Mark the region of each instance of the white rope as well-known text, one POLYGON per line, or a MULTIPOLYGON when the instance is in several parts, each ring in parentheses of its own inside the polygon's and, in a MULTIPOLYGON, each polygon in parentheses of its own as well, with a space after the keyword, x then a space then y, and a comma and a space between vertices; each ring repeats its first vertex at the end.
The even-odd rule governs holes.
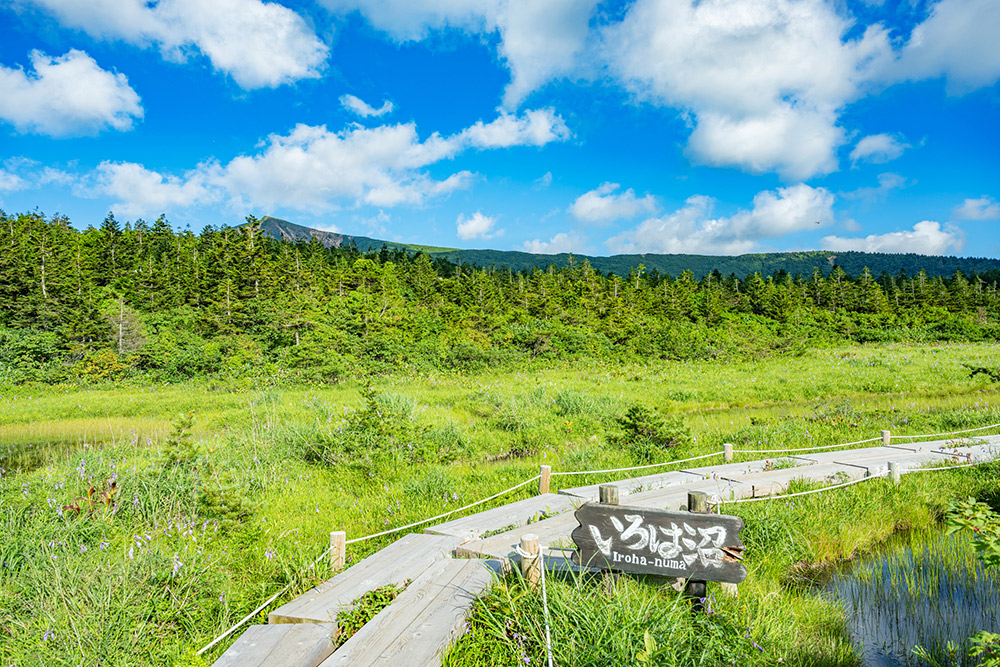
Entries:
POLYGON ((835 485, 828 486, 817 489, 789 494, 743 498, 721 502, 720 504, 729 504, 786 498, 812 494, 834 489, 840 488, 879 478, 884 477, 885 473, 866 477, 835 485))
MULTIPOLYGON (((475 506, 504 495, 539 479, 539 475, 491 496, 428 519, 371 535, 346 541, 345 544, 355 543, 403 530, 423 524, 475 506)), ((293 584, 289 583, 256 609, 198 651, 195 655, 200 655, 206 651, 240 627, 289 589, 293 584)), ((322 552, 320 556, 309 565, 308 570, 312 568, 330 553, 332 546, 322 552)))
POLYGON ((621 472, 653 468, 699 460, 724 454, 720 451, 684 459, 639 466, 612 469, 581 471, 550 472, 550 476, 582 475, 621 472))
POLYGON ((963 468, 981 465, 983 463, 987 463, 985 461, 956 465, 949 465, 926 468, 916 469, 907 471, 907 474, 912 473, 945 470, 959 468, 963 468))
MULTIPOLYGON (((736 499, 732 500, 724 500, 720 499, 716 505, 728 504, 787 498, 812 494, 844 487, 875 479, 886 477, 888 475, 888 471, 881 473, 835 485, 828 486, 816 489, 788 494, 736 499)), ((900 472, 904 474, 923 472, 949 470, 960 468, 964 468, 981 465, 986 462, 975 462, 971 463, 958 465, 948 465, 902 471, 900 472)))
POLYGON ((292 584, 288 584, 257 608, 237 623, 195 653, 200 656, 202 654, 234 631, 257 614, 290 588, 292 584))
POLYGON ((521 483, 488 497, 442 514, 409 524, 363 537, 345 541, 345 545, 360 542, 401 531, 427 523, 473 507, 499 497, 540 479, 541 475, 537 475, 521 483))
POLYGON ((759 450, 733 449, 734 453, 752 453, 756 454, 773 453, 793 452, 829 449, 844 447, 877 441, 883 438, 879 437, 847 443, 842 443, 833 445, 819 446, 791 449, 759 450))
MULTIPOLYGON (((515 552, 524 560, 530 560, 541 559, 539 566, 542 591, 542 596, 544 615, 546 647, 548 667, 553 667, 553 660, 551 644, 550 619, 547 603, 547 598, 544 555, 544 546, 539 545, 539 552, 535 554, 531 554, 522 549, 520 544, 514 546, 515 552)), ((556 550, 567 550, 558 548, 556 550)))
POLYGON ((899 438, 927 438, 947 436, 984 430, 1000 427, 1000 423, 993 425, 945 433, 918 435, 891 435, 890 437, 894 439, 899 438))

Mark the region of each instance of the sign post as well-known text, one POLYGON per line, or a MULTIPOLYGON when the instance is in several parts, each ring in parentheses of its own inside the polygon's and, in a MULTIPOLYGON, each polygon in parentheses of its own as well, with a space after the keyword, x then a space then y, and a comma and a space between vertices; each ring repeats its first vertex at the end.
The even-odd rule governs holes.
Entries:
POLYGON ((740 517, 697 512, 686 512, 587 502, 574 513, 579 525, 571 535, 578 549, 573 560, 579 566, 632 573, 686 578, 689 582, 689 593, 691 584, 701 581, 702 591, 700 597, 704 597, 704 581, 739 583, 746 577, 746 570, 742 563, 743 546, 738 535, 744 524, 740 517))

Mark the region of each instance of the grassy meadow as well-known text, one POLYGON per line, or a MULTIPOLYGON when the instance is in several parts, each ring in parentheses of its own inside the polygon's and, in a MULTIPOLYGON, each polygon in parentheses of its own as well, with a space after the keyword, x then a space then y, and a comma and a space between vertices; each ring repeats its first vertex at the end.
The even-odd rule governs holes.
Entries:
MULTIPOLYGON (((431 372, 350 379, 333 385, 286 386, 257 378, 161 385, 26 385, 0 388, 0 661, 1 665, 202 664, 192 653, 289 583, 291 587, 274 605, 290 599, 332 574, 322 554, 331 530, 346 530, 350 539, 416 521, 485 497, 535 475, 541 463, 560 471, 613 467, 682 458, 721 449, 722 442, 762 449, 832 444, 877 436, 882 428, 915 435, 1000 423, 1000 384, 963 366, 1000 367, 1000 346, 986 342, 916 345, 848 346, 751 361, 562 362, 472 375, 431 372), (644 407, 676 435, 676 447, 653 450, 634 441, 621 419, 634 406, 644 407)), ((683 665, 857 664, 841 606, 816 594, 808 583, 818 570, 875 547, 900 530, 934 526, 949 498, 971 495, 1000 505, 1000 469, 995 466, 909 476, 897 487, 877 481, 798 499, 726 507, 744 518, 749 576, 734 599, 710 587, 712 613, 693 617, 674 591, 657 582, 623 577, 571 577, 549 581, 555 660, 562 665, 644 664, 683 665)), ((480 600, 466 631, 446 658, 447 665, 543 664, 544 650, 540 597, 512 575, 480 600)), ((348 560, 355 561, 397 538, 392 536, 351 544, 348 560)), ((553 477, 554 490, 615 477, 553 477)), ((524 498, 536 491, 530 484, 493 504, 524 498)), ((202 656, 209 663, 223 652, 237 633, 202 656)))

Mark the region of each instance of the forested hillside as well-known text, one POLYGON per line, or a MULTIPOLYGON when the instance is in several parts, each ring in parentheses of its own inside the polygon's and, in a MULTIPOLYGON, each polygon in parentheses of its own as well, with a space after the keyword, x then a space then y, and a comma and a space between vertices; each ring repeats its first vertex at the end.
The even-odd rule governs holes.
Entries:
POLYGON ((174 231, 165 219, 122 226, 110 215, 99 227, 78 232, 66 218, 0 214, 0 382, 121 379, 133 375, 159 381, 201 377, 333 381, 349 372, 409 368, 474 369, 554 357, 621 358, 717 358, 788 352, 839 341, 948 340, 1000 339, 999 273, 930 277, 925 273, 875 275, 863 268, 852 277, 838 265, 828 273, 735 276, 713 272, 698 280, 690 271, 671 278, 639 266, 624 276, 602 274, 587 260, 525 272, 464 266, 398 249, 361 254, 355 247, 327 248, 317 240, 295 243, 267 238, 254 217, 241 227, 207 227, 199 234, 174 231))
POLYGON ((436 258, 459 264, 470 264, 478 267, 530 271, 536 268, 545 269, 552 265, 563 268, 586 259, 595 270, 624 277, 641 265, 647 270, 677 276, 689 270, 695 279, 700 279, 716 271, 725 276, 732 274, 742 277, 758 272, 764 278, 781 273, 810 275, 817 268, 826 276, 836 265, 852 276, 860 275, 865 268, 876 275, 885 272, 894 275, 902 271, 915 275, 922 270, 930 277, 951 277, 957 270, 969 275, 1000 271, 1000 259, 884 253, 812 251, 750 254, 730 256, 679 254, 655 254, 596 256, 572 255, 565 253, 550 255, 513 251, 443 248, 401 243, 313 229, 268 216, 260 220, 263 232, 272 238, 291 241, 316 239, 327 247, 353 245, 363 252, 383 248, 425 252, 436 258))

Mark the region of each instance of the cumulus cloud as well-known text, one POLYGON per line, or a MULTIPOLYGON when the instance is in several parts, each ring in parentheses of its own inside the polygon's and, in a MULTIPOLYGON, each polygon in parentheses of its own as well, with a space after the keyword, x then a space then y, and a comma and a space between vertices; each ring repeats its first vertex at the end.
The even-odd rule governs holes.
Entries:
POLYGON ((134 163, 104 161, 99 165, 95 174, 97 191, 117 199, 112 208, 124 215, 136 216, 151 215, 175 209, 210 203, 218 198, 218 193, 212 191, 206 181, 204 167, 189 173, 182 177, 164 176, 134 163))
POLYGON ((27 189, 28 185, 27 181, 19 175, 11 172, 4 169, 0 169, 0 193, 5 192, 13 192, 27 189))
POLYGON ((837 167, 836 150, 844 141, 845 133, 837 124, 839 109, 856 97, 872 69, 892 56, 886 32, 880 26, 871 27, 855 39, 843 40, 851 25, 823 0, 636 0, 622 22, 606 27, 603 36, 604 49, 613 74, 639 98, 690 111, 695 126, 687 150, 694 161, 717 166, 734 166, 753 172, 777 171, 787 179, 803 179, 832 171, 837 167))
POLYGON ((431 31, 456 27, 473 33, 499 34, 499 54, 511 72, 511 80, 504 93, 504 104, 509 109, 515 108, 532 92, 554 78, 571 74, 587 44, 589 33, 589 24, 598 0, 438 0, 320 0, 332 11, 346 13, 358 9, 375 28, 386 32, 399 41, 423 40, 431 31))
POLYGON ((393 102, 385 100, 380 108, 373 107, 354 95, 346 94, 340 97, 339 100, 342 106, 357 115, 364 117, 379 117, 391 113, 394 108, 393 102))
POLYGON ((944 255, 961 252, 964 245, 964 235, 958 227, 933 221, 922 221, 914 225, 912 230, 873 235, 861 238, 846 238, 835 236, 824 237, 821 242, 824 249, 838 252, 853 251, 892 253, 911 253, 927 255, 944 255))
POLYGON ((832 224, 834 196, 823 188, 814 188, 804 184, 789 187, 760 192, 755 196, 751 210, 742 210, 729 217, 713 217, 714 199, 699 195, 690 197, 682 208, 663 216, 650 218, 644 221, 637 227, 608 239, 606 244, 614 253, 696 253, 717 255, 740 254, 756 250, 758 239, 773 238, 794 232, 832 224))
POLYGON ((985 220, 1000 219, 1000 203, 997 203, 992 197, 985 196, 978 198, 967 198, 960 206, 956 207, 953 211, 952 217, 957 220, 985 220))
POLYGON ((535 254, 546 254, 579 253, 585 250, 587 242, 586 239, 571 233, 557 233, 548 241, 537 239, 526 241, 520 246, 523 251, 535 254))
POLYGON ((487 239, 492 238, 502 232, 502 230, 495 230, 495 218, 490 217, 483 215, 479 210, 471 216, 467 218, 463 215, 459 215, 456 222, 457 232, 458 237, 466 240, 478 238, 487 239))
POLYGON ((877 175, 878 185, 873 187, 862 187, 850 192, 844 194, 844 198, 857 199, 871 203, 883 200, 892 191, 903 187, 907 184, 907 180, 901 175, 889 172, 877 175))
POLYGON ((960 94, 977 88, 991 85, 1000 79, 1000 50, 996 44, 996 30, 1000 23, 1000 4, 993 0, 942 0, 933 6, 927 19, 913 30, 892 71, 897 79, 946 77, 949 93, 960 94))
POLYGON ((255 207, 272 209, 282 207, 313 212, 329 211, 341 205, 369 205, 386 208, 401 205, 421 205, 430 199, 469 185, 474 175, 462 170, 443 178, 434 178, 425 169, 467 150, 523 145, 536 146, 548 140, 558 140, 565 125, 560 117, 549 111, 538 113, 530 111, 518 118, 503 116, 492 123, 479 123, 447 138, 435 133, 421 140, 413 123, 389 125, 367 128, 354 125, 336 133, 323 126, 297 125, 286 135, 271 134, 254 153, 237 156, 225 164, 209 160, 181 176, 163 175, 134 163, 104 163, 95 175, 91 195, 107 195, 119 198, 123 211, 160 212, 165 206, 185 206, 223 201, 240 210, 255 207), (492 128, 497 122, 504 130, 495 136, 492 128), (553 123, 547 130, 539 121, 540 117, 553 123))
POLYGON ((27 0, 51 13, 64 25, 83 30, 95 38, 124 41, 141 46, 157 46, 165 58, 182 62, 193 49, 199 51, 207 57, 215 68, 232 76, 236 83, 245 89, 272 87, 319 76, 330 50, 298 14, 280 4, 258 0, 161 0, 150 2, 143 0, 27 0))
POLYGON ((895 136, 882 133, 883 134, 868 135, 859 140, 850 154, 850 158, 853 163, 864 161, 879 164, 889 162, 900 157, 909 144, 895 136))
POLYGON ((520 116, 504 112, 495 120, 485 124, 481 121, 466 129, 456 138, 458 142, 481 149, 505 148, 513 146, 534 146, 539 147, 554 141, 565 141, 571 137, 571 133, 564 121, 551 107, 523 112, 520 116))
POLYGON ((630 219, 644 212, 649 213, 653 212, 657 206, 655 198, 650 194, 638 199, 632 189, 617 193, 620 188, 620 184, 608 182, 578 197, 569 208, 570 214, 579 221, 590 224, 605 225, 617 220, 630 219))
POLYGON ((30 58, 32 71, 0 66, 0 119, 12 124, 18 132, 43 134, 56 137, 95 134, 107 128, 123 131, 131 129, 135 119, 144 115, 138 94, 130 87, 125 76, 103 70, 87 53, 74 49, 59 57, 51 57, 39 51, 31 51, 30 58))

